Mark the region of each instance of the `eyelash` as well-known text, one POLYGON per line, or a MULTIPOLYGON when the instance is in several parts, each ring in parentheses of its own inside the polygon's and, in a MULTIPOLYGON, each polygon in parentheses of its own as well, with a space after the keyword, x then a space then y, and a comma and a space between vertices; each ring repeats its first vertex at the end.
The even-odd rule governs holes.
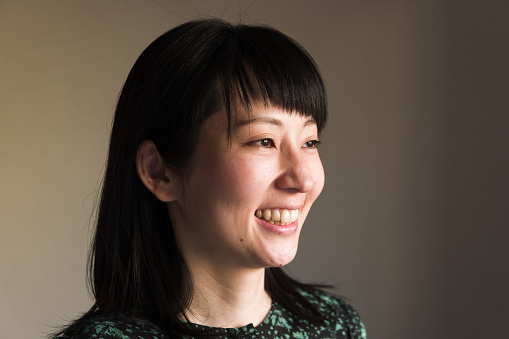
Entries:
POLYGON ((255 145, 265 148, 270 148, 275 147, 274 141, 272 139, 266 138, 265 139, 261 139, 254 142, 255 145), (264 145, 264 142, 268 142, 266 141, 270 142, 270 145, 264 145))
MULTIPOLYGON (((268 138, 264 138, 266 139, 262 139, 252 142, 256 145, 265 148, 270 148, 275 147, 275 144, 273 140, 268 138), (271 143, 269 145, 265 144, 267 142, 271 143)), ((320 141, 316 140, 311 140, 306 142, 303 146, 305 148, 316 149, 321 143, 320 141)))
POLYGON ((311 141, 307 141, 304 145, 309 145, 304 148, 307 148, 316 149, 321 143, 320 141, 316 140, 309 140, 311 141))

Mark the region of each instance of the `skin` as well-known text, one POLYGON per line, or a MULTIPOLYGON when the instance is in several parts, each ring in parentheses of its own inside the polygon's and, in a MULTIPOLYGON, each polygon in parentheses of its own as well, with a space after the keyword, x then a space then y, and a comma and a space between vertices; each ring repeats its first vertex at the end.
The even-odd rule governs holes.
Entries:
POLYGON ((230 146, 227 140, 227 125, 225 112, 219 112, 211 116, 202 127, 194 154, 190 163, 191 173, 185 180, 172 175, 167 169, 161 169, 163 163, 149 142, 140 147, 138 162, 148 164, 137 168, 142 180, 159 198, 167 203, 178 245, 192 274, 195 293, 188 314, 191 321, 210 326, 240 327, 250 323, 256 325, 262 322, 271 308, 271 301, 264 289, 264 268, 287 265, 296 255, 300 231, 311 206, 322 190, 324 183, 324 173, 316 145, 318 138, 316 124, 308 117, 288 113, 276 108, 260 106, 255 106, 250 116, 243 110, 239 111, 232 130, 230 146), (266 223, 255 216, 256 209, 299 209, 299 216, 291 231, 280 232, 267 227, 266 223))

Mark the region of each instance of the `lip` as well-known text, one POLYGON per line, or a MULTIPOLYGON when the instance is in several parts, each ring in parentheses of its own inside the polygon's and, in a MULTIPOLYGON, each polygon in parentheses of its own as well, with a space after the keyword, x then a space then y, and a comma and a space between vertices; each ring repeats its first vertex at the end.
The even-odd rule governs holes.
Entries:
POLYGON ((303 206, 303 204, 298 204, 294 205, 289 205, 274 207, 259 207, 258 210, 270 209, 271 210, 277 209, 280 210, 284 209, 291 210, 301 210, 303 206))
POLYGON ((272 224, 262 219, 260 219, 255 216, 254 216, 264 229, 280 235, 289 235, 293 234, 297 231, 298 227, 298 223, 299 219, 296 220, 292 223, 284 226, 272 224))

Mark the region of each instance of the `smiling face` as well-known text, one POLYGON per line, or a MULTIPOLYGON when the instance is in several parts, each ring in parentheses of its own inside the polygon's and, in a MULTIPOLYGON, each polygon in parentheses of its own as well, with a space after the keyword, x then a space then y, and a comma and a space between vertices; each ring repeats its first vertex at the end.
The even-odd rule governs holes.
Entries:
POLYGON ((177 200, 168 204, 178 245, 188 264, 197 263, 211 267, 236 268, 246 269, 281 266, 290 262, 295 256, 302 225, 312 204, 321 192, 324 182, 324 173, 317 149, 318 131, 312 118, 288 113, 276 108, 255 106, 249 117, 245 111, 239 111, 232 125, 231 145, 228 144, 226 115, 223 111, 212 115, 201 128, 197 145, 190 164, 190 175, 182 180, 177 200))

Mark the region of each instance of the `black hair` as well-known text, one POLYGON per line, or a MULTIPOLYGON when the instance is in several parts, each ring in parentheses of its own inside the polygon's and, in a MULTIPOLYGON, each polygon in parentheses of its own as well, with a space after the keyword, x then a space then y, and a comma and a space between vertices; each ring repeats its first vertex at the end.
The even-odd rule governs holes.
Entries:
MULTIPOLYGON (((143 184, 137 174, 135 163, 136 150, 143 140, 152 140, 168 167, 180 174, 184 174, 195 146, 200 127, 209 116, 224 107, 228 118, 228 136, 236 107, 243 106, 249 113, 253 104, 259 102, 288 112, 313 117, 320 133, 325 125, 327 114, 326 91, 317 67, 310 55, 297 43, 277 30, 267 27, 228 23, 217 19, 207 19, 187 22, 163 34, 145 49, 132 68, 119 97, 112 128, 108 158, 98 211, 95 233, 89 257, 89 281, 95 302, 88 312, 59 333, 72 334, 78 332, 92 317, 117 313, 146 317, 167 332, 177 329, 181 333, 196 334, 181 321, 192 298, 192 280, 184 259, 177 248, 168 211, 165 204, 157 199, 143 184)), ((322 315, 297 291, 311 286, 294 281, 280 268, 267 268, 265 287, 272 298, 294 313, 315 324, 322 323, 322 315)))

